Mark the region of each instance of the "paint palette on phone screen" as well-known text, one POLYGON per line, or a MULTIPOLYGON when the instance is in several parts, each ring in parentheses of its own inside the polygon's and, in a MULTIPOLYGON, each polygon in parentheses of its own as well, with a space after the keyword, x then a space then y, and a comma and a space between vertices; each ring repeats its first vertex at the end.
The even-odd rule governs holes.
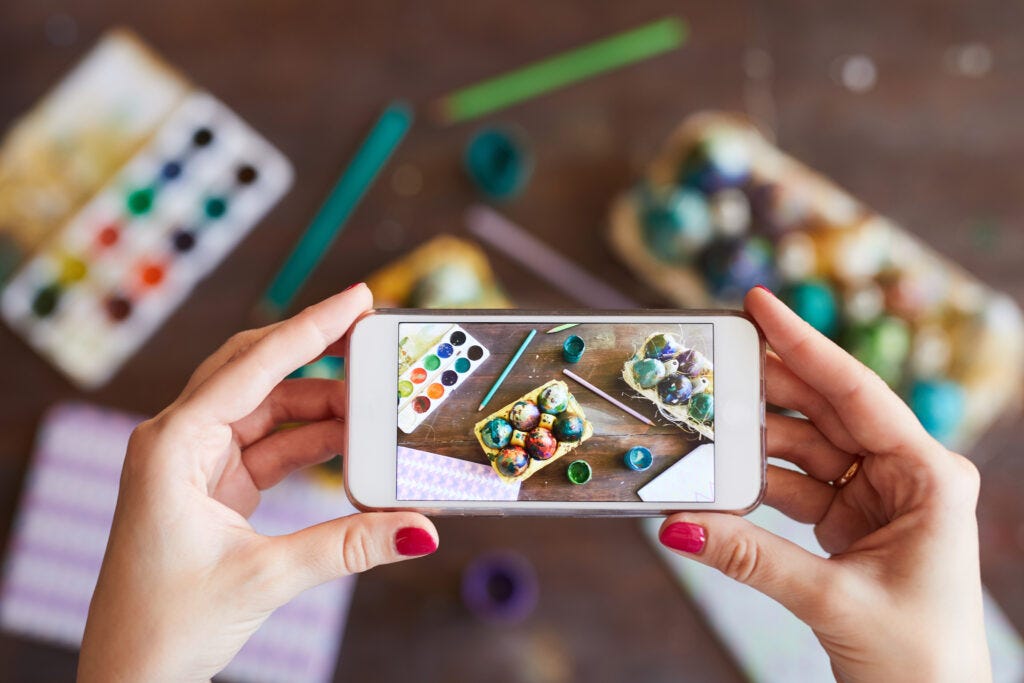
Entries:
POLYGON ((398 426, 404 433, 411 433, 430 415, 482 365, 490 355, 489 351, 477 340, 458 325, 445 326, 438 337, 439 326, 430 324, 424 325, 406 323, 402 325, 404 335, 411 327, 411 334, 404 336, 400 348, 400 353, 409 348, 423 349, 422 353, 410 364, 400 372, 398 380, 398 426))
POLYGON ((214 269, 286 191, 292 182, 292 169, 284 157, 216 99, 206 93, 194 92, 183 100, 140 152, 130 159, 84 207, 58 230, 15 275, 3 292, 2 311, 4 319, 34 347, 83 388, 97 387, 107 381, 119 368, 187 297, 197 282, 214 269))

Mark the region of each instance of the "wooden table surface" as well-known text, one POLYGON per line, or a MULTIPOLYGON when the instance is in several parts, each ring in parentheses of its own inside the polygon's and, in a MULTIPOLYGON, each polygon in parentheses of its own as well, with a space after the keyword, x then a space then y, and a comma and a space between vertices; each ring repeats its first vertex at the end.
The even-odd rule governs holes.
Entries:
MULTIPOLYGON (((632 181, 679 119, 702 108, 747 111, 762 121, 785 150, 821 171, 1018 301, 1024 298, 1022 199, 1024 49, 1020 41, 1024 5, 994 0, 823 3, 795 0, 576 2, 355 2, 258 0, 75 3, 16 0, 0 4, 0 125, 8 124, 46 92, 107 27, 127 24, 200 85, 222 99, 279 147, 297 168, 297 182, 289 195, 106 388, 84 397, 101 404, 152 414, 173 399, 194 367, 233 332, 250 325, 252 307, 375 117, 392 98, 403 97, 421 111, 442 93, 539 57, 675 12, 686 17, 693 33, 684 49, 466 124, 440 128, 421 118, 298 300, 303 305, 333 293, 435 233, 464 233, 462 213, 477 197, 459 169, 462 150, 472 132, 483 123, 517 124, 531 142, 537 169, 524 196, 501 208, 505 214, 626 294, 652 306, 665 303, 634 282, 601 239, 611 198, 632 181), (868 92, 855 92, 841 85, 844 58, 862 53, 871 59, 878 79, 868 92), (991 51, 991 70, 976 79, 956 72, 957 46, 977 43, 991 51), (402 166, 419 171, 423 187, 413 197, 396 191, 395 172, 402 166)), ((338 681, 739 681, 742 674, 640 536, 634 520, 440 519, 442 547, 434 557, 375 570, 359 580, 337 671, 338 681), (530 620, 510 628, 484 627, 466 613, 458 597, 459 572, 480 551, 513 548, 531 560, 540 576, 541 603, 530 620)), ((979 507, 983 579, 1016 627, 1024 628, 1024 498, 1019 416, 1010 416, 969 451, 984 477, 979 507)), ((0 331, 0 529, 9 529, 38 420, 48 405, 82 396, 6 329, 0 331)), ((0 672, 14 681, 72 681, 76 656, 60 649, 3 634, 0 638, 0 672)), ((492 255, 500 278, 521 306, 556 307, 576 304, 492 255)))
MULTIPOLYGON (((552 380, 564 380, 593 428, 593 435, 575 449, 555 459, 521 483, 519 500, 558 501, 639 501, 638 490, 699 445, 709 442, 695 434, 685 432, 658 414, 655 405, 630 389, 622 378, 623 363, 653 334, 664 332, 679 334, 680 326, 653 323, 631 324, 584 324, 565 332, 548 335, 541 329, 483 412, 476 409, 532 327, 527 324, 497 324, 461 323, 462 327, 487 348, 492 355, 450 394, 409 436, 399 431, 399 445, 476 462, 487 462, 485 453, 475 436, 475 425, 552 380), (656 423, 650 427, 562 374, 565 367, 656 423), (632 471, 623 464, 623 453, 634 445, 647 446, 656 457, 650 469, 640 472, 632 471), (567 364, 562 357, 562 342, 572 332, 587 341, 587 349, 578 364, 567 364), (577 459, 585 459, 593 469, 592 480, 585 485, 574 485, 567 479, 567 466, 577 459)), ((710 350, 710 328, 702 332, 692 332, 689 338, 701 337, 700 347, 710 350)))

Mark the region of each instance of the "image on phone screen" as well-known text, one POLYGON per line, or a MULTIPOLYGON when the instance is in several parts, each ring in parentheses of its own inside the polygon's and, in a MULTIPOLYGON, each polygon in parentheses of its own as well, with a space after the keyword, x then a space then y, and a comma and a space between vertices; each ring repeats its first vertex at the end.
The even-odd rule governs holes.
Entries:
POLYGON ((714 323, 583 323, 548 334, 549 326, 518 322, 402 323, 398 327, 398 419, 396 496, 398 500, 653 502, 715 502, 714 323), (464 485, 450 477, 453 466, 466 469, 464 485), (431 486, 433 472, 444 485, 431 486))

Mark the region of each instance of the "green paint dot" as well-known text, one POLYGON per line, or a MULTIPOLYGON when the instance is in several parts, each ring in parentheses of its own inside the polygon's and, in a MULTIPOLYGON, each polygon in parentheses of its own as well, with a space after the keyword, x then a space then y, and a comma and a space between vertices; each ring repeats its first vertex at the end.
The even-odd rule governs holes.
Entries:
POLYGON ((410 381, 406 380, 401 380, 398 384, 398 388, 399 396, 403 398, 410 396, 412 394, 414 387, 410 381))
POLYGON ((439 358, 435 355, 432 354, 425 357, 423 361, 423 366, 426 370, 431 371, 437 370, 440 366, 440 362, 439 358))
POLYGON ((208 217, 215 219, 223 216, 227 209, 227 205, 226 200, 220 197, 211 197, 206 202, 205 207, 205 211, 208 217))
POLYGON ((130 212, 135 215, 141 215, 149 212, 152 207, 155 194, 153 188, 143 188, 134 191, 129 194, 127 198, 127 207, 130 212))
POLYGON ((55 309, 60 298, 61 290, 58 285, 54 284, 43 288, 38 291, 32 303, 32 311, 39 317, 45 317, 51 314, 55 309))
POLYGON ((462 357, 457 360, 454 367, 457 372, 461 373, 465 373, 470 369, 471 365, 470 361, 466 358, 462 357))

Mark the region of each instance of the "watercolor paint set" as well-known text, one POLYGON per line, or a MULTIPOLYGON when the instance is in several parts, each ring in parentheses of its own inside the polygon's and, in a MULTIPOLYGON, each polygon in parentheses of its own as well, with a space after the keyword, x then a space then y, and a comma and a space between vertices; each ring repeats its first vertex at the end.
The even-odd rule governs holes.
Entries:
MULTIPOLYGON (((409 435, 481 366, 490 356, 488 349, 475 338, 458 325, 445 326, 443 334, 430 345, 410 364, 400 373, 398 381, 398 428, 409 435)), ((433 324, 423 327, 437 329, 433 324)))
MULTIPOLYGON (((98 184, 87 201, 39 242, 4 287, 0 309, 6 322, 80 387, 90 389, 103 385, 188 296, 199 281, 212 271, 291 186, 294 171, 287 160, 227 107, 207 93, 192 89, 180 94, 150 134, 135 133, 136 152, 98 184)), ((143 49, 117 33, 94 50, 107 55, 92 69, 104 68, 107 74, 136 69, 143 49)), ((123 132, 114 127, 104 135, 116 139, 123 132)))

